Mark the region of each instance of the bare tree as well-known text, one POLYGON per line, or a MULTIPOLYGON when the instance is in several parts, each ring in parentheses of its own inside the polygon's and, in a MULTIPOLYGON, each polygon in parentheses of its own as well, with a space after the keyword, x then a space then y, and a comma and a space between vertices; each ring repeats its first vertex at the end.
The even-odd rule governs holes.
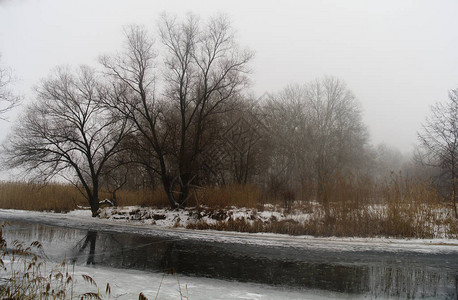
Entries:
POLYGON ((132 26, 125 29, 126 37, 124 51, 116 56, 100 56, 100 62, 105 68, 105 73, 113 79, 111 93, 105 104, 112 110, 124 115, 134 126, 136 130, 134 137, 130 141, 134 161, 144 165, 148 173, 159 174, 166 192, 170 186, 170 177, 168 173, 168 158, 170 154, 169 147, 171 143, 171 135, 165 121, 168 110, 167 104, 157 98, 155 91, 155 64, 156 54, 153 47, 155 43, 145 28, 138 26, 132 26))
POLYGON ((268 182, 270 189, 274 196, 287 190, 299 190, 303 199, 308 198, 311 194, 309 190, 313 175, 313 154, 311 150, 312 145, 312 138, 310 110, 307 106, 307 102, 305 96, 306 92, 304 86, 296 85, 289 85, 277 94, 269 95, 264 106, 264 111, 266 118, 265 122, 269 129, 271 143, 271 158, 269 163, 268 182))
MULTIPOLYGON (((354 96, 343 82, 333 77, 326 77, 301 86, 297 85, 287 87, 268 101, 265 108, 267 117, 271 120, 265 123, 270 124, 274 148, 271 167, 274 174, 281 174, 284 179, 292 178, 300 184, 304 198, 312 193, 305 191, 315 188, 317 197, 322 201, 326 201, 332 185, 332 178, 338 173, 357 172, 364 157, 367 132, 362 123, 360 110, 354 96)), ((290 187, 294 188, 295 183, 289 182, 290 187)))
POLYGON ((457 193, 458 165, 458 89, 454 89, 449 92, 447 103, 437 103, 431 109, 431 116, 427 118, 422 130, 418 135, 421 149, 421 159, 423 163, 431 166, 440 167, 442 171, 441 175, 446 178, 446 181, 449 187, 449 197, 454 205, 455 217, 458 218, 458 214, 456 201, 457 193))
POLYGON ((317 190, 318 196, 321 200, 326 201, 328 192, 330 188, 327 184, 332 184, 332 178, 338 172, 344 173, 348 171, 357 171, 365 152, 364 146, 367 142, 367 131, 362 122, 361 112, 357 103, 354 95, 346 86, 344 82, 334 77, 325 77, 316 80, 308 84, 306 88, 307 92, 306 97, 311 113, 312 131, 314 136, 312 143, 314 146, 315 167, 317 182, 317 190))
POLYGON ((96 217, 99 206, 99 182, 102 172, 110 172, 105 167, 113 156, 123 149, 119 147, 121 141, 129 131, 125 118, 113 115, 100 104, 105 94, 97 77, 92 69, 82 66, 76 76, 67 70, 60 69, 50 78, 42 82, 37 90, 37 100, 27 108, 25 114, 20 120, 5 148, 6 156, 6 162, 9 167, 18 167, 25 166, 27 174, 32 174, 43 180, 48 180, 56 176, 62 176, 77 186, 87 199, 92 211, 92 215, 96 217))
POLYGON ((201 25, 197 17, 189 14, 185 22, 178 22, 176 19, 164 16, 160 32, 161 40, 166 50, 166 99, 171 102, 178 113, 178 144, 174 151, 177 160, 175 176, 180 183, 179 188, 180 197, 178 201, 179 205, 185 204, 189 193, 188 186, 197 177, 201 161, 201 155, 205 149, 211 145, 213 132, 211 124, 214 120, 214 116, 225 112, 228 108, 228 103, 247 86, 247 64, 252 57, 252 53, 248 51, 240 51, 236 45, 229 21, 223 16, 213 17, 206 25, 201 25))
POLYGON ((214 143, 214 147, 207 149, 203 152, 206 163, 214 161, 213 168, 218 169, 223 183, 231 182, 235 182, 239 184, 258 183, 267 169, 268 159, 267 160, 268 142, 267 126, 264 123, 265 119, 261 107, 258 102, 253 96, 249 98, 239 100, 235 109, 223 114, 219 118, 222 124, 217 128, 220 133, 218 137, 220 143, 214 143), (208 150, 212 150, 210 154, 208 150))
POLYGON ((214 132, 212 124, 217 121, 217 115, 230 109, 229 103, 240 93, 247 83, 247 65, 253 54, 248 51, 240 51, 237 46, 228 21, 223 17, 211 18, 207 24, 202 24, 194 15, 188 15, 185 21, 179 21, 175 18, 163 16, 160 26, 160 37, 164 70, 159 73, 164 79, 156 84, 154 73, 155 54, 152 40, 144 29, 139 27, 130 27, 127 31, 127 47, 124 53, 115 57, 102 57, 101 62, 105 67, 108 74, 115 78, 119 93, 113 97, 110 106, 128 116, 137 127, 139 139, 139 147, 150 154, 145 162, 160 177, 172 207, 184 207, 188 198, 190 185, 197 181, 204 149, 210 147, 214 132), (163 93, 155 95, 155 89, 159 89, 163 93))
POLYGON ((406 157, 396 148, 389 145, 383 144, 378 144, 373 150, 373 168, 372 172, 374 179, 379 180, 384 180, 389 177, 392 173, 396 174, 400 172, 404 173, 405 169, 408 169, 408 164, 411 157, 406 157))
POLYGON ((4 119, 4 114, 19 104, 21 97, 15 94, 11 90, 11 85, 13 84, 14 80, 11 69, 6 67, 2 66, 0 60, 0 119, 4 119))

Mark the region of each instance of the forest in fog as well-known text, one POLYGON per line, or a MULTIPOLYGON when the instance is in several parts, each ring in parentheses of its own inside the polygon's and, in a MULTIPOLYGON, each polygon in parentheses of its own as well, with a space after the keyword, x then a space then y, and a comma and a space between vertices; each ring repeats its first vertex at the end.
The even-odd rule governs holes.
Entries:
MULTIPOLYGON (((324 205, 335 203, 345 195, 366 203, 378 203, 384 196, 382 188, 391 185, 398 187, 407 179, 420 183, 436 193, 438 201, 456 203, 457 154, 458 148, 458 90, 451 90, 448 99, 432 108, 430 116, 418 130, 418 148, 408 157, 389 145, 371 145, 368 129, 361 119, 363 113, 357 98, 343 78, 324 76, 308 82, 293 83, 276 92, 256 96, 250 89, 250 65, 255 53, 239 44, 229 21, 225 16, 219 15, 204 20, 190 14, 181 18, 163 15, 157 28, 149 32, 145 27, 133 25, 125 28, 123 45, 107 54, 101 54, 98 65, 59 67, 37 85, 34 101, 27 106, 2 149, 2 164, 10 168, 22 168, 30 179, 43 181, 64 179, 74 184, 85 196, 95 217, 99 208, 100 193, 124 190, 163 190, 172 209, 195 205, 195 190, 227 186, 252 187, 262 191, 265 202, 280 203, 287 206, 295 200, 315 201, 324 205)), ((7 66, 2 66, 0 90, 3 112, 17 106, 19 98, 10 89, 11 77, 7 66)))
POLYGON ((366 1, 362 0, 222 1, 182 0, 160 1, 110 1, 0 0, 0 299, 306 299, 405 298, 457 299, 458 289, 458 123, 458 1, 366 1))

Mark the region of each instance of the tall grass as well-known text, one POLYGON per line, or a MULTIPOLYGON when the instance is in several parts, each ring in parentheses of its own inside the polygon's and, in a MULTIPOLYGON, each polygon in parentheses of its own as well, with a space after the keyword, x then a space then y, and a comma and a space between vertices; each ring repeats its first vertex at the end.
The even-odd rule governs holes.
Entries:
MULTIPOLYGON (((163 188, 158 188, 153 190, 152 189, 138 190, 120 190, 116 193, 117 201, 119 206, 135 206, 137 205, 145 207, 165 207, 169 206, 169 202, 166 194, 163 188)), ((105 197, 110 199, 111 195, 107 193, 102 193, 105 197)))
POLYGON ((87 206, 87 202, 77 188, 73 186, 65 184, 52 183, 45 185, 36 183, 24 182, 0 182, 0 207, 8 209, 18 209, 27 210, 48 211, 63 212, 75 209, 79 206, 87 206))
MULTIPOLYGON (((68 184, 50 183, 45 185, 37 183, 21 182, 0 182, 0 208, 45 211, 66 212, 81 207, 89 206, 86 200, 76 187, 68 184)), ((211 186, 200 189, 193 190, 190 198, 188 202, 190 206, 205 206, 217 208, 229 206, 248 207, 256 207, 264 201, 264 193, 260 188, 254 185, 228 185, 219 187, 211 186)), ((116 192, 117 202, 119 206, 133 206, 137 205, 145 207, 169 207, 169 202, 167 196, 162 187, 158 187, 155 189, 133 190, 124 189, 116 192)), ((100 200, 106 199, 111 199, 112 194, 107 191, 102 190, 99 194, 100 200)))
POLYGON ((269 232, 296 235, 331 236, 348 236, 371 237, 381 236, 392 237, 433 238, 444 236, 458 238, 458 220, 454 218, 451 207, 443 202, 438 192, 430 183, 419 180, 414 180, 404 177, 400 174, 394 174, 391 178, 377 185, 366 180, 350 176, 336 178, 333 182, 332 190, 329 191, 327 201, 323 203, 296 201, 291 208, 282 210, 286 217, 280 220, 263 221, 259 219, 247 218, 235 218, 228 217, 223 220, 218 219, 212 223, 201 220, 188 224, 186 228, 197 229, 206 229, 249 232, 269 232), (308 217, 304 220, 299 221, 293 217, 305 213, 308 217))
MULTIPOLYGON (((58 183, 52 183, 44 184, 29 182, 0 182, 0 208, 42 211, 67 212, 82 207, 88 207, 88 202, 77 188, 73 185, 58 183)), ((168 201, 163 189, 157 189, 155 190, 140 190, 136 191, 128 190, 121 190, 116 193, 119 206, 129 206, 134 205, 158 207, 164 207, 168 205, 168 201)), ((106 198, 111 199, 112 194, 107 191, 101 190, 99 194, 100 201, 106 198)))
MULTIPOLYGON (((235 220, 230 218, 207 224, 201 220, 188 225, 188 228, 244 231, 251 232, 271 232, 293 234, 308 234, 316 236, 383 236, 429 238, 436 237, 440 233, 450 236, 458 236, 458 221, 454 217, 448 203, 444 201, 435 188, 428 182, 410 179, 399 174, 393 174, 389 179, 377 184, 368 179, 354 176, 337 176, 327 183, 327 198, 324 202, 293 200, 294 193, 283 193, 284 200, 277 198, 272 209, 282 210, 284 214, 304 214, 308 216, 306 222, 299 222, 293 219, 285 219, 275 222, 259 222, 255 220, 235 220)), ((0 207, 7 208, 38 210, 67 211, 80 206, 87 206, 84 198, 73 186, 60 184, 42 185, 20 182, 0 183, 0 207)), ((188 205, 210 210, 220 210, 230 207, 245 207, 259 210, 266 209, 265 205, 268 200, 272 201, 266 191, 255 185, 235 185, 213 186, 193 190, 188 205)), ((119 190, 116 195, 119 206, 168 207, 168 200, 162 188, 151 190, 119 190)), ((101 191, 100 198, 110 198, 111 194, 101 191)))
POLYGON ((434 226, 444 225, 444 222, 448 222, 450 216, 443 213, 448 211, 436 189, 429 183, 419 180, 414 180, 404 177, 400 174, 392 174, 391 178, 378 185, 371 184, 364 180, 359 180, 353 177, 341 178, 335 183, 333 197, 316 210, 309 222, 311 234, 316 235, 327 235, 344 236, 349 234, 359 236, 375 236, 414 237, 425 238, 432 237, 437 231, 434 226))

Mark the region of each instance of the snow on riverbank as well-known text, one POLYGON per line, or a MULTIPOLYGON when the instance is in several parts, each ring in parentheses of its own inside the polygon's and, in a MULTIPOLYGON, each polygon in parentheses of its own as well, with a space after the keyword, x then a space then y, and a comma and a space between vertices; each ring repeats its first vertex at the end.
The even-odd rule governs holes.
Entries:
MULTIPOLYGON (((163 220, 161 216, 159 220, 149 219, 116 219, 105 213, 106 218, 92 218, 90 210, 75 210, 65 214, 58 213, 0 209, 0 220, 17 220, 83 229, 103 231, 131 233, 145 235, 164 236, 181 239, 190 239, 211 241, 223 243, 231 243, 261 245, 275 247, 290 247, 316 249, 336 251, 372 251, 395 252, 403 251, 427 253, 458 253, 458 239, 405 239, 383 238, 357 238, 293 236, 283 234, 263 233, 247 233, 206 230, 192 230, 174 226, 179 218, 181 223, 186 221, 186 211, 154 210, 154 214, 167 216, 163 220)), ((128 207, 126 211, 137 211, 140 207, 128 207)))
POLYGON ((128 221, 132 223, 141 224, 147 224, 156 225, 164 228, 181 227, 185 228, 189 225, 199 221, 209 224, 214 224, 220 221, 231 219, 235 220, 240 219, 252 221, 256 221, 266 222, 272 220, 280 221, 289 218, 295 220, 300 220, 308 217, 304 214, 291 214, 287 216, 282 212, 274 210, 272 205, 271 210, 259 211, 255 209, 245 208, 219 209, 215 210, 207 209, 188 209, 178 210, 162 209, 133 206, 127 207, 109 207, 102 209, 99 217, 105 219, 118 220, 122 222, 128 221))
POLYGON ((357 209, 351 209, 343 207, 327 209, 316 202, 298 203, 294 207, 288 210, 282 207, 265 204, 257 209, 240 207, 215 208, 201 207, 189 208, 181 210, 159 209, 148 207, 108 207, 101 210, 100 218, 115 220, 140 224, 150 224, 165 228, 179 227, 193 229, 258 233, 259 232, 299 235, 330 236, 328 235, 369 237, 380 236, 391 236, 417 238, 458 238, 458 220, 454 218, 451 210, 447 208, 422 207, 408 208, 389 207, 381 205, 368 206, 357 209))

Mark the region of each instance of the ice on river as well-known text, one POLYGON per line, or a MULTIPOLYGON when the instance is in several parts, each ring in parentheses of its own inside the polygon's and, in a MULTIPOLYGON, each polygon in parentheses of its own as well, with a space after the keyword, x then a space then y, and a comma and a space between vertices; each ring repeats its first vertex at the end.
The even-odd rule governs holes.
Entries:
POLYGON ((87 274, 95 279, 101 291, 105 291, 105 287, 107 282, 111 285, 111 297, 115 299, 138 299, 140 291, 149 299, 190 299, 194 300, 201 299, 313 299, 325 299, 348 298, 348 295, 322 291, 318 290, 305 290, 292 291, 288 289, 279 287, 270 287, 265 285, 212 279, 182 276, 178 276, 173 274, 161 274, 132 270, 123 270, 100 267, 96 267, 76 266, 76 274, 87 274))

